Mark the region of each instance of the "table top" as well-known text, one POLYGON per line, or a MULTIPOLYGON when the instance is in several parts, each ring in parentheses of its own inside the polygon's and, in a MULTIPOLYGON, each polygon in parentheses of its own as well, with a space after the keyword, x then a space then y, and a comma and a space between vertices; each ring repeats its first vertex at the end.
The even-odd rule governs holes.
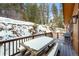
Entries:
POLYGON ((54 39, 50 37, 42 36, 43 37, 39 37, 29 41, 25 42, 24 41, 24 45, 29 47, 35 50, 39 50, 49 43, 54 40, 54 39))

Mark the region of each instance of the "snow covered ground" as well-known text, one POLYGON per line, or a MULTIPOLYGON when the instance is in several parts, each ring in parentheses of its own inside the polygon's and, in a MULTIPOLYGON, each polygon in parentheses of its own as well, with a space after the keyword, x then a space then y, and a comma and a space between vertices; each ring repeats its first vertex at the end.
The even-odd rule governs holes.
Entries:
POLYGON ((31 34, 28 29, 34 28, 32 26, 35 24, 31 22, 26 22, 12 19, 3 17, 0 17, 0 40, 5 40, 17 37, 23 36, 27 36, 31 35, 31 34))
POLYGON ((51 32, 51 28, 50 30, 49 26, 43 25, 38 25, 37 28, 37 32, 40 32, 38 33, 43 32, 51 32))
MULTIPOLYGON (((9 40, 17 37, 24 36, 28 36, 32 34, 29 32, 29 29, 32 29, 34 24, 35 23, 30 22, 26 22, 12 19, 3 17, 0 17, 0 40, 9 40)), ((3 46, 5 46, 0 44, 0 56, 4 54, 4 51, 3 46)), ((6 52, 8 55, 8 44, 6 44, 7 48, 6 47, 6 52)), ((14 44, 16 45, 15 42, 14 44)), ((12 52, 12 47, 11 49, 12 52)), ((12 46, 12 44, 10 45, 12 46)), ((15 47, 14 46, 14 48, 15 48, 15 47)))
POLYGON ((34 23, 30 22, 21 21, 12 19, 10 18, 0 17, 0 22, 6 23, 7 24, 11 23, 12 24, 19 24, 24 25, 22 24, 29 25, 34 25, 34 23))
POLYGON ((0 17, 0 40, 5 40, 18 37, 23 36, 27 36, 32 35, 33 30, 35 33, 35 30, 36 30, 36 34, 37 33, 50 32, 51 32, 50 28, 48 26, 44 25, 38 25, 34 23, 32 22, 28 22, 16 20, 10 18, 0 17), (35 28, 34 30, 33 26, 36 25, 37 25, 36 29, 35 28), (32 32, 30 32, 31 29, 32 32))

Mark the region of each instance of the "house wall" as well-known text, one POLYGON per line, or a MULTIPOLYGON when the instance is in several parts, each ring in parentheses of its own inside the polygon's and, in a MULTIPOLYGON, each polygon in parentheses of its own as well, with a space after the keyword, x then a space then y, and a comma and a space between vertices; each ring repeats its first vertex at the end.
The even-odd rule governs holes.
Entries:
MULTIPOLYGON (((73 30, 72 41, 73 39, 72 43, 73 47, 77 54, 79 54, 79 48, 78 45, 79 47, 78 43, 79 44, 78 40, 79 42, 79 36, 78 38, 79 34, 78 36, 79 32, 79 28, 77 27, 79 27, 78 23, 79 23, 77 18, 77 23, 76 24, 72 24, 73 26, 73 30)), ((73 14, 72 16, 77 15, 78 11, 78 4, 75 4, 73 14)))
POLYGON ((72 34, 73 38, 72 37, 73 41, 74 42, 72 42, 74 50, 75 50, 78 55, 78 19, 76 24, 73 24, 73 36, 72 34))

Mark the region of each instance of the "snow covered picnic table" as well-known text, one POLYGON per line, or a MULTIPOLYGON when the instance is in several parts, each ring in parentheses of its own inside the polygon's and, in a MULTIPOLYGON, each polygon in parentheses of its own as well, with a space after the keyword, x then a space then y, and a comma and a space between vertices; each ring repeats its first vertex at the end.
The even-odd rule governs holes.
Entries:
POLYGON ((43 36, 42 37, 36 38, 34 39, 23 43, 22 46, 26 48, 32 52, 34 56, 35 55, 36 55, 41 52, 47 47, 51 44, 55 43, 54 42, 54 39, 49 37, 43 36), (29 48, 28 49, 28 47, 29 47, 29 48))

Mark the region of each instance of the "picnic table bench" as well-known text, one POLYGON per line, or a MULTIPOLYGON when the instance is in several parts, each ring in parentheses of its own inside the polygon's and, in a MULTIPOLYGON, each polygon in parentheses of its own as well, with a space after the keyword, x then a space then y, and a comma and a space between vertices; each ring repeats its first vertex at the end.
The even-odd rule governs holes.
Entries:
POLYGON ((55 45, 54 46, 48 54, 47 56, 56 56, 58 52, 59 48, 59 43, 55 43, 55 45))
MULTIPOLYGON (((19 48, 20 51, 23 51, 21 53, 23 52, 24 55, 32 55, 32 56, 37 56, 37 55, 40 55, 45 52, 45 49, 49 46, 52 45, 54 43, 54 39, 50 37, 46 37, 47 36, 39 37, 39 38, 36 38, 32 40, 23 43, 23 44, 21 44, 21 47, 19 48), (22 48, 21 48, 22 47, 22 48)), ((54 51, 57 51, 57 49, 56 48, 58 47, 58 44, 57 43, 53 50, 51 51, 51 53, 49 54, 50 56, 51 54, 54 55, 54 54, 52 54, 52 51, 53 51, 53 53, 56 53, 54 51)))

